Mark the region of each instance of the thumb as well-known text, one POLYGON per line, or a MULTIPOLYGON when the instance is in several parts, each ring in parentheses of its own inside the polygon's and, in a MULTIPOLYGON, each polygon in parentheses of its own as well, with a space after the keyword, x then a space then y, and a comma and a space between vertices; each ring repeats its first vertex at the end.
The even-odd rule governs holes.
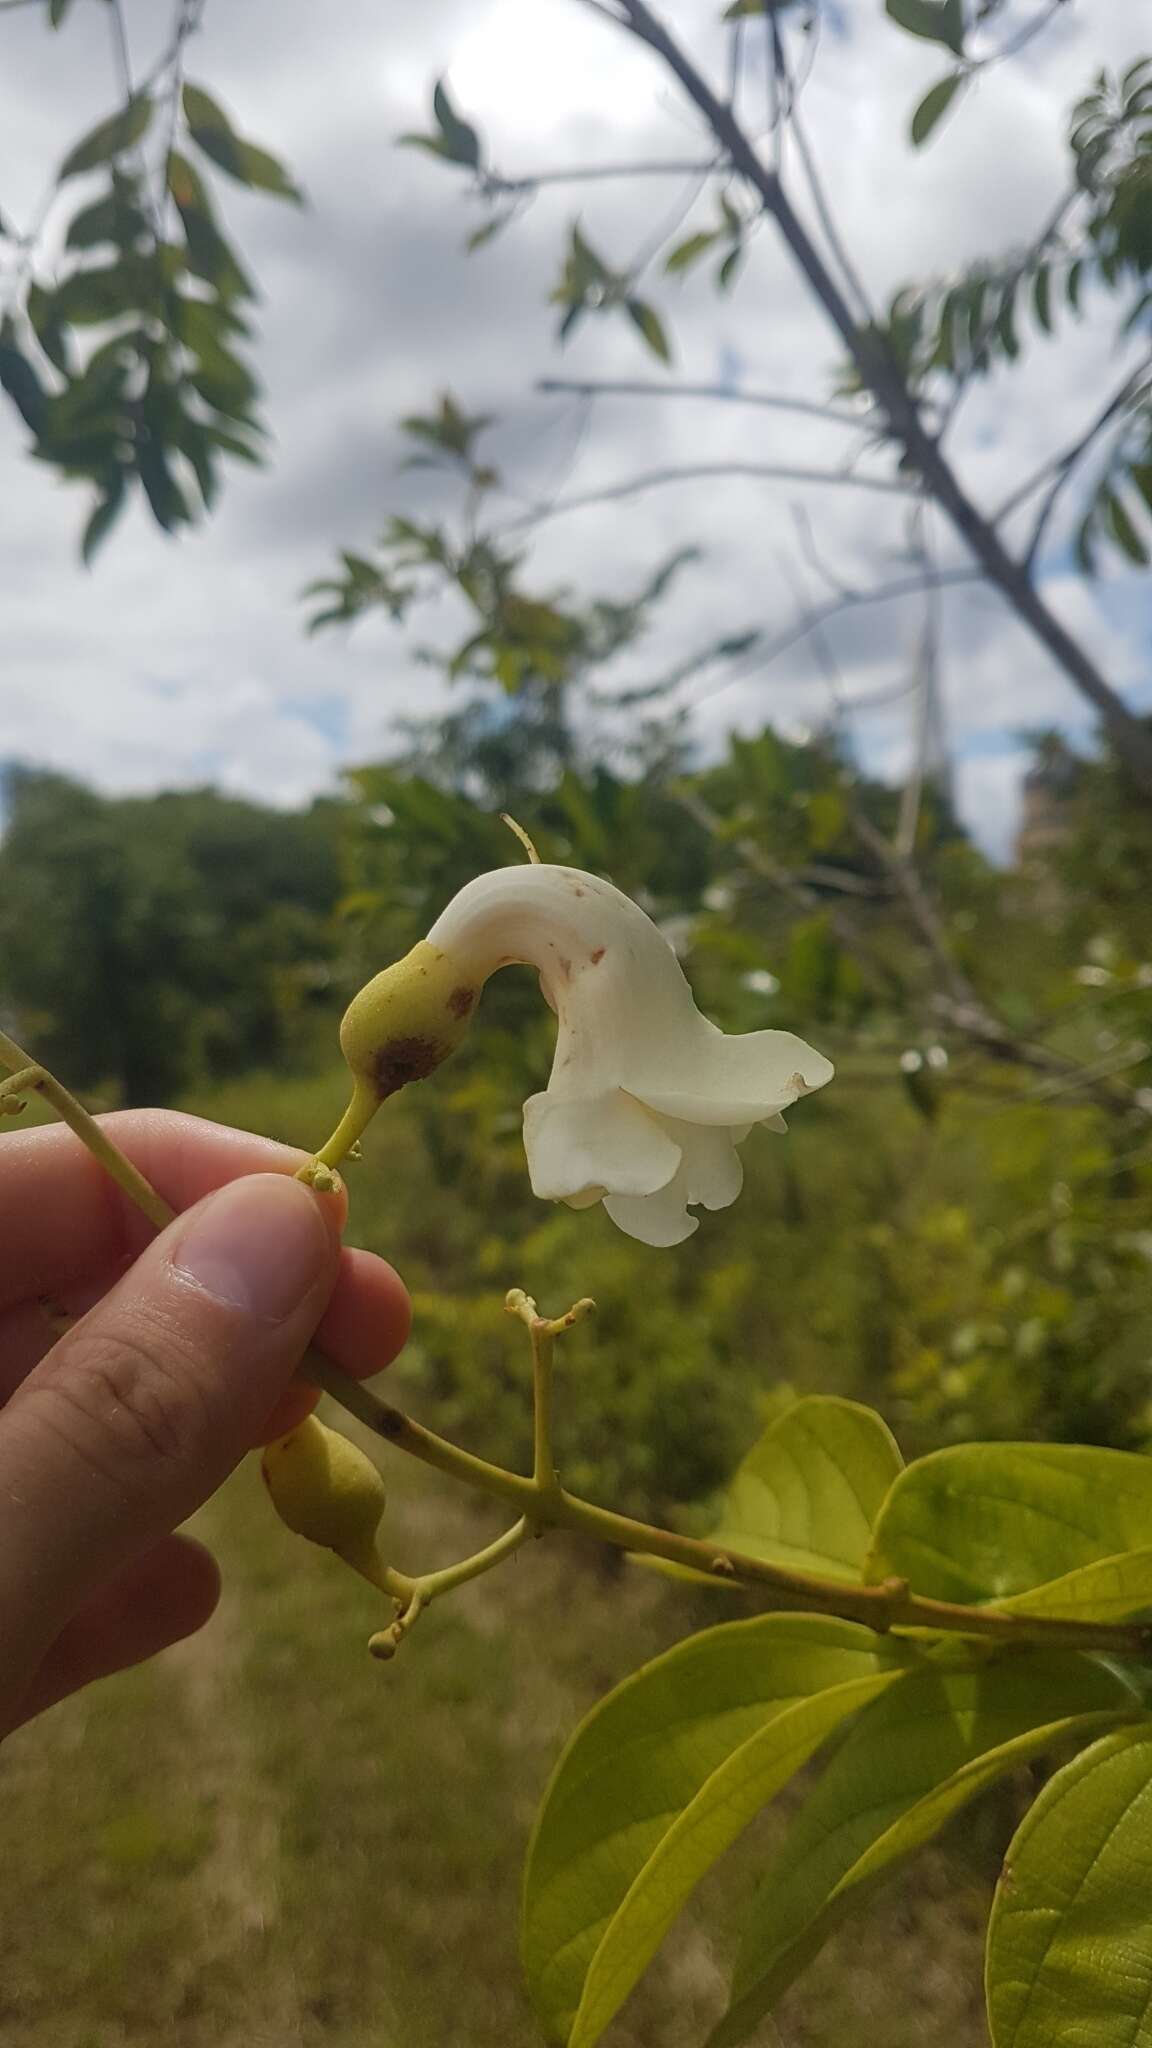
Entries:
POLYGON ((108 1295, 60 1340, 0 1413, 0 1623, 7 1638, 2 1691, 17 1667, 29 1671, 75 1609, 112 1574, 182 1521, 212 1493, 253 1442, 294 1371, 327 1303, 337 1270, 339 1209, 285 1174, 235 1180, 181 1216, 152 1243, 108 1295))

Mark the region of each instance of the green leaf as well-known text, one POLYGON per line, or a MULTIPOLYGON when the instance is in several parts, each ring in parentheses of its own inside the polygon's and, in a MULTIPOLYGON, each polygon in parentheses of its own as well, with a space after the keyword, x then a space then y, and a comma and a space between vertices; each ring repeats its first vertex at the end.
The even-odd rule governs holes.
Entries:
POLYGON ((1132 483, 1148 508, 1152 513, 1152 461, 1130 463, 1128 472, 1132 483))
POLYGON ((117 472, 114 480, 107 488, 86 523, 81 545, 81 557, 85 566, 89 566, 122 509, 125 497, 125 486, 123 472, 117 472))
POLYGON ((851 1581, 860 1579, 870 1549, 874 1522, 903 1467, 899 1451, 882 1418, 865 1406, 828 1396, 813 1396, 795 1403, 766 1433, 738 1468, 720 1509, 719 1526, 708 1538, 719 1550, 732 1549, 795 1570, 851 1581))
POLYGON ((721 237, 720 229, 695 233, 679 244, 667 256, 664 267, 668 274, 684 273, 701 258, 721 237))
POLYGON ((885 0, 885 10, 889 18, 912 35, 943 44, 959 56, 963 54, 964 25, 962 0, 885 0))
POLYGON ((471 253, 487 244, 508 225, 513 217, 512 211, 493 217, 469 234, 464 245, 467 252, 471 253))
POLYGON ((1103 515, 1105 528, 1130 561, 1139 566, 1146 566, 1150 559, 1148 549, 1117 492, 1108 489, 1103 496, 1103 515))
POLYGON ((1069 305, 1074 312, 1079 312, 1080 294, 1084 266, 1083 259, 1078 259, 1071 264, 1067 274, 1066 285, 1067 296, 1069 305))
POLYGON ((930 88, 913 112, 910 129, 911 142, 917 147, 922 146, 947 111, 964 79, 965 73, 957 71, 947 75, 930 88))
POLYGON ((65 241, 66 248, 89 249, 102 243, 125 244, 150 231, 150 224, 140 208, 113 190, 99 200, 79 211, 70 222, 65 241))
POLYGON ((626 300, 626 312, 650 349, 662 362, 671 362, 671 351, 664 326, 652 306, 636 298, 626 300))
POLYGON ((118 318, 140 306, 142 273, 138 263, 123 260, 111 265, 72 272, 57 289, 53 299, 58 317, 72 325, 92 325, 118 318))
POLYGON ((164 531, 172 532, 178 524, 190 522, 191 514, 185 498, 168 465, 167 451, 154 441, 146 441, 139 451, 137 459, 138 472, 155 519, 164 531))
POLYGON ((1056 2044, 1091 2044, 1091 2048, 1152 2048, 1152 1958, 1148 1906, 1152 1877, 1152 1728, 1146 1720, 1136 1727, 1113 1733, 1083 1752, 1050 1779, 1024 1820, 1010 1847, 993 1905, 988 1938, 987 1981, 989 2020, 994 2048, 1056 2048, 1056 2044))
POLYGON ((74 0, 49 0, 48 13, 48 20, 50 28, 55 29, 62 25, 74 0))
POLYGON ((58 173, 58 182, 93 169, 132 148, 146 133, 154 112, 152 99, 146 94, 139 94, 130 99, 123 109, 91 130, 67 156, 58 173))
POLYGON ((744 249, 742 241, 731 249, 721 263, 716 274, 716 284, 721 291, 729 291, 744 260, 744 249))
POLYGON ((738 1957, 729 2012, 710 2038, 708 2048, 738 2048, 809 1962, 836 1925, 900 1862, 933 1836, 955 1812, 1017 1764, 1074 1735, 1088 1736, 1138 1711, 1134 1694, 1118 1675, 1073 1652, 1034 1652, 1023 1658, 1011 1655, 967 1669, 923 1668, 911 1672, 865 1709, 841 1743, 793 1823, 781 1851, 754 1894, 749 1926, 738 1957))
POLYGON ((11 337, 10 324, 6 322, 4 331, 0 331, 0 387, 5 391, 32 432, 39 435, 44 425, 48 407, 48 397, 35 369, 11 337))
POLYGON ((879 1517, 866 1575, 875 1582, 891 1575, 905 1577, 917 1593, 964 1602, 1001 1599, 1024 1593, 1098 1560, 1152 1545, 1152 1460, 1134 1454, 1085 1446, 993 1443, 961 1446, 933 1453, 908 1467, 895 1484, 879 1517))
POLYGON ((442 152, 448 160, 472 169, 478 169, 481 158, 481 144, 477 130, 459 117, 450 100, 444 83, 440 80, 435 87, 433 97, 433 111, 442 139, 442 152))
POLYGON ((255 289, 231 247, 210 216, 196 207, 183 205, 177 196, 176 204, 180 213, 186 239, 188 268, 213 286, 220 298, 226 303, 239 298, 254 299, 255 289))
POLYGON ((303 196, 277 158, 240 136, 219 104, 203 89, 192 84, 185 84, 182 96, 183 111, 192 140, 217 167, 246 187, 262 190, 298 204, 303 203, 303 196))
POLYGON ((883 1641, 854 1625, 816 1616, 773 1615, 720 1626, 688 1640, 640 1670, 600 1704, 571 1738, 546 1792, 527 1857, 521 1949, 533 2000, 551 2034, 566 2038, 589 1977, 589 1999, 608 2016, 635 1979, 696 1877, 840 1720, 897 1675, 883 1641), (628 1898, 650 1860, 682 1816, 684 1824, 634 1909, 628 1898), (726 1806, 702 1798, 703 1788, 720 1773, 719 1791, 734 1800, 730 1830, 726 1806), (589 1973, 604 1942, 610 1943, 605 1962, 589 1973), (621 1931, 615 1931, 616 1915, 629 1906, 621 1931), (691 1825, 686 1814, 701 1794, 691 1825))
POLYGON ((1120 1621, 1152 1614, 1152 1546, 1103 1558, 1026 1592, 993 1604, 999 1609, 1072 1620, 1120 1621))

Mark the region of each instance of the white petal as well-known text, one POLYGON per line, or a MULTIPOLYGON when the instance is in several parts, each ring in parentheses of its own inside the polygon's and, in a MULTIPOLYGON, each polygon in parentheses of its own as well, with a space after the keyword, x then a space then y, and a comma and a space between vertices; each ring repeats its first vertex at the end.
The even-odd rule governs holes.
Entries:
POLYGON ((524 1106, 524 1139, 533 1190, 539 1198, 582 1202, 592 1190, 628 1196, 645 1196, 669 1183, 680 1163, 680 1150, 661 1122, 619 1089, 611 1089, 598 1096, 577 1099, 559 1098, 547 1092, 531 1096, 524 1106))
POLYGON ((604 1202, 605 1211, 625 1233, 651 1246, 669 1247, 684 1240, 698 1229, 699 1219, 688 1214, 684 1187, 679 1173, 668 1186, 649 1196, 607 1196, 604 1202))
POLYGON ((686 1198, 689 1203, 702 1205, 709 1210, 723 1209, 735 1202, 743 1185, 743 1167, 731 1130, 696 1126, 676 1126, 671 1133, 681 1142, 683 1154, 681 1173, 686 1181, 686 1198))
POLYGON ((688 1214, 688 1204, 699 1204, 714 1211, 734 1203, 743 1186, 743 1166, 735 1146, 747 1133, 747 1127, 723 1128, 692 1126, 669 1122, 664 1128, 682 1150, 682 1163, 670 1182, 651 1196, 607 1195, 603 1205, 614 1222, 628 1234, 650 1245, 666 1247, 682 1241, 696 1230, 699 1219, 688 1214))
POLYGON ((738 1125, 765 1121, 832 1078, 833 1064, 792 1033, 768 1031, 729 1037, 708 1025, 697 1048, 694 1073, 665 1074, 656 1060, 650 1063, 651 1078, 627 1082, 631 1092, 648 1107, 669 1118, 701 1125, 738 1125))

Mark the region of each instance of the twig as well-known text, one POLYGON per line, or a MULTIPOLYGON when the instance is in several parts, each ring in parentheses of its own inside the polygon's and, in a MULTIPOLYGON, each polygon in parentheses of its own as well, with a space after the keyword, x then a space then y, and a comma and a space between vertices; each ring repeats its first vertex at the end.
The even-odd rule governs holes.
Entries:
POLYGON ((1152 793, 1152 733, 1129 708, 1082 646, 1044 602, 1023 564, 1011 556, 994 528, 968 496, 924 420, 896 359, 882 338, 858 324, 853 311, 775 174, 765 165, 739 123, 644 0, 620 0, 628 31, 665 61, 728 154, 734 168, 756 192, 766 213, 773 219, 812 292, 848 350, 862 380, 878 400, 907 457, 987 575, 1080 692, 1097 708, 1133 778, 1152 793))
MULTIPOLYGON (((759 650, 747 665, 693 696, 691 703, 702 702, 766 667, 833 618, 861 607, 922 594, 925 587, 924 575, 898 580, 871 590, 849 591, 842 597, 810 611, 759 650)), ((936 571, 932 580, 943 587, 985 581, 981 570, 974 568, 936 571)), ((902 684, 898 690, 885 690, 857 700, 845 698, 847 709, 862 708, 904 693, 908 686, 902 684)))
POLYGON ((732 462, 674 466, 641 474, 601 488, 562 499, 535 508, 505 525, 503 533, 519 531, 572 512, 626 499, 648 490, 691 481, 739 479, 767 480, 820 485, 846 485, 904 498, 917 487, 914 483, 893 479, 867 477, 848 471, 828 471, 800 466, 732 462))
POLYGON ((545 394, 565 394, 589 397, 607 396, 654 398, 701 399, 796 413, 834 423, 858 431, 868 431, 869 423, 865 417, 846 409, 780 394, 744 390, 723 385, 631 380, 587 380, 545 378, 537 381, 536 389, 545 394))

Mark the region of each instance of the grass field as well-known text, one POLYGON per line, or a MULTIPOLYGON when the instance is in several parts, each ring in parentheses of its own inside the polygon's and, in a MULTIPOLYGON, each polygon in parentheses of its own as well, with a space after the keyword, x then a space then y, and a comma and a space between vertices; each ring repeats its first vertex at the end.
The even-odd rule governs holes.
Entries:
MULTIPOLYGON (((0 1765, 0 1849, 5 1877, 0 1942, 0 2040, 6 2048, 111 2048, 162 2041, 180 2048, 524 2048, 538 2041, 515 1957, 518 1871, 535 1800, 567 1730, 608 1684, 683 1631, 680 1596, 639 1572, 608 1577, 563 1545, 545 1545, 428 1615, 391 1668, 373 1663, 363 1649, 377 1612, 369 1589, 286 1535, 269 1515, 252 1461, 199 1519, 228 1571, 225 1603, 203 1635, 144 1669, 103 1685, 11 1739, 0 1765)), ((868 1923, 854 1923, 759 2040, 802 2048, 975 2048, 979 2042, 979 1887, 959 1886, 934 1854, 868 1923)), ((613 2048, 694 2048, 722 2005, 723 1901, 719 1886, 609 2037, 613 2048)), ((402 1474, 396 1487, 396 1518, 414 1555, 447 1557, 483 1533, 474 1518, 429 1482, 402 1474)))
MULTIPOLYGON (((289 1537, 271 1517, 251 1459, 197 1520, 225 1566, 226 1599, 207 1630, 147 1668, 104 1684, 12 1738, 0 1758, 0 2048, 500 2048, 532 2048, 540 2039, 521 1985, 515 1944, 519 1871, 534 1806, 567 1731, 615 1680, 699 1622, 681 1590, 630 1568, 607 1570, 589 1555, 551 1538, 429 1613, 391 1667, 372 1662, 364 1646, 381 1613, 370 1591, 330 1560, 289 1537)), ((934 1851, 837 1940, 758 2038, 762 2048, 981 2048, 980 1931, 988 1884, 934 1851)), ((608 2037, 612 2048, 695 2048, 722 2007, 725 1957, 735 1935, 718 1879, 608 2037)), ((391 1479, 396 1562, 423 1567, 460 1555, 496 1531, 465 1500, 407 1465, 391 1479)), ((325 1127, 332 1082, 316 1082, 291 1103, 248 1089, 215 1092, 192 1106, 290 1138, 325 1127)), ((783 1822, 775 1815, 734 1853, 755 1864, 783 1822)), ((387 1223, 387 1198, 358 1210, 358 1233, 370 1237, 387 1223)), ((967 1848, 997 1825, 994 1812, 963 1828, 967 1848)))

